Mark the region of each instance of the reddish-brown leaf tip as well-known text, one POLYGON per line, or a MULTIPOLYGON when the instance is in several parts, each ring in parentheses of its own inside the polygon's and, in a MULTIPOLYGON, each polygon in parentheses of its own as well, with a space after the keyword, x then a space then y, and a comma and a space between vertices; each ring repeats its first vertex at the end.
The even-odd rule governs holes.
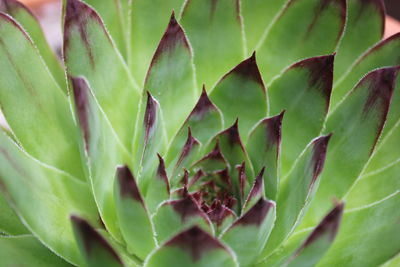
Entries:
POLYGON ((236 120, 232 126, 225 130, 220 133, 219 136, 225 136, 231 145, 239 145, 241 146, 243 151, 244 151, 244 147, 240 137, 239 129, 238 124, 238 119, 236 119, 236 120))
POLYGON ((142 204, 144 203, 137 185, 134 177, 128 166, 124 165, 123 166, 119 166, 117 169, 117 176, 119 188, 119 192, 121 196, 121 197, 125 197, 134 199, 142 204))
POLYGON ((344 207, 344 203, 338 203, 324 218, 314 230, 306 240, 300 249, 301 249, 309 245, 315 241, 320 237, 328 233, 331 240, 333 240, 335 237, 338 230, 343 212, 344 207))
POLYGON ((179 214, 181 218, 181 222, 186 222, 189 218, 198 216, 204 218, 208 223, 206 215, 200 208, 197 204, 197 203, 193 198, 191 195, 187 194, 181 199, 177 200, 173 200, 165 203, 164 205, 171 205, 175 212, 179 214))
POLYGON ((218 227, 221 226, 225 219, 229 217, 234 217, 236 216, 234 212, 230 209, 222 204, 220 200, 216 199, 212 204, 208 213, 207 211, 207 215, 211 221, 217 225, 218 227))
POLYGON ((182 250, 187 251, 191 256, 194 262, 199 260, 206 252, 214 250, 221 249, 225 250, 226 249, 219 241, 197 226, 196 226, 184 231, 172 238, 171 240, 167 241, 166 246, 178 247, 182 250))
POLYGON ((189 126, 188 128, 188 136, 181 153, 179 158, 176 164, 176 167, 180 166, 180 165, 185 158, 187 157, 194 148, 195 147, 200 145, 200 143, 197 139, 192 136, 191 128, 189 126))
POLYGON ((89 127, 89 98, 90 90, 88 85, 85 79, 81 77, 70 77, 75 104, 76 109, 80 125, 83 132, 85 144, 86 151, 90 150, 89 149, 90 134, 89 127))
POLYGON ((260 172, 257 176, 251 189, 248 195, 246 202, 247 203, 255 197, 262 195, 264 188, 264 181, 263 177, 265 169, 265 167, 263 167, 260 172))
POLYGON ((157 100, 153 98, 149 91, 147 91, 147 101, 145 113, 144 118, 144 126, 145 130, 144 143, 147 144, 150 136, 154 128, 157 117, 157 111, 159 107, 157 100))
POLYGON ((318 138, 313 141, 312 154, 312 159, 313 177, 311 182, 310 187, 313 185, 323 169, 326 157, 327 149, 329 141, 332 135, 333 134, 329 134, 325 136, 323 136, 318 138))
POLYGON ((240 197, 243 202, 244 198, 244 192, 247 180, 245 162, 241 162, 243 163, 237 167, 238 172, 239 184, 240 197))
POLYGON ((202 119, 209 111, 213 110, 217 110, 217 107, 213 104, 209 98, 204 85, 203 86, 202 92, 199 99, 197 103, 192 111, 189 116, 189 119, 194 116, 199 117, 199 119, 202 119))
MULTIPOLYGON (((89 256, 92 252, 92 249, 97 246, 99 246, 108 251, 111 256, 118 262, 122 264, 121 260, 117 254, 111 246, 93 227, 85 220, 77 216, 73 215, 70 218, 73 225, 77 233, 82 240, 84 249, 89 256)), ((92 255, 95 256, 97 255, 92 255)))
POLYGON ((266 217, 267 216, 270 209, 275 206, 274 202, 269 201, 265 199, 262 196, 258 202, 243 215, 231 226, 233 227, 237 225, 255 225, 260 226, 263 222, 266 217))
POLYGON ((166 189, 169 195, 170 193, 170 187, 168 178, 165 166, 165 163, 163 159, 160 154, 157 153, 158 158, 159 160, 159 164, 157 170, 157 177, 163 180, 166 185, 166 189))
POLYGON ((264 119, 261 123, 265 125, 267 144, 272 144, 278 147, 277 151, 279 154, 279 149, 281 142, 281 135, 282 121, 285 113, 284 109, 280 114, 273 117, 268 118, 264 119))
POLYGON ((217 141, 212 151, 211 151, 198 161, 197 162, 193 164, 193 166, 198 165, 208 160, 217 161, 224 163, 226 165, 228 165, 228 163, 221 151, 219 142, 217 139, 217 141))

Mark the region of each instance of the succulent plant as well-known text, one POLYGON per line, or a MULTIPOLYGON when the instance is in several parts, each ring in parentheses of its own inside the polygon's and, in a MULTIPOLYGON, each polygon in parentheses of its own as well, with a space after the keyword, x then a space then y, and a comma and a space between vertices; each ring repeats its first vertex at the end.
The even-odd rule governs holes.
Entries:
POLYGON ((66 0, 63 4, 63 35, 62 64, 53 53, 34 15, 17 0, 0 0, 0 107, 8 123, 0 135, 0 266, 144 266, 148 267, 315 266, 399 266, 400 262, 400 176, 400 77, 400 33, 382 41, 385 11, 381 0, 302 0, 88 0, 66 0))

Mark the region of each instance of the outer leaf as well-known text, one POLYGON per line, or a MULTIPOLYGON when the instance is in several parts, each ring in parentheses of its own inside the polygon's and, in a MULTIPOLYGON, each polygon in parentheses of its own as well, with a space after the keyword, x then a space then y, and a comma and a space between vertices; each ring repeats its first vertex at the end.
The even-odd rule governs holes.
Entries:
POLYGON ((135 86, 128 69, 110 39, 98 14, 85 4, 79 0, 68 0, 67 2, 64 29, 64 55, 67 68, 69 75, 74 76, 84 76, 90 84, 94 95, 101 108, 104 112, 121 141, 125 146, 130 148, 133 138, 138 107, 140 96, 139 90, 135 86), (110 62, 112 62, 112 68, 110 68, 110 62))
POLYGON ((280 155, 281 133, 281 125, 284 112, 274 117, 264 119, 258 124, 255 127, 250 134, 246 147, 251 161, 256 171, 261 170, 265 165, 267 169, 265 173, 264 184, 264 189, 267 199, 276 200, 279 181, 278 170, 278 160, 280 155))
POLYGON ((97 211, 89 189, 86 183, 77 180, 64 172, 43 165, 19 149, 4 133, 0 133, 0 183, 3 194, 16 211, 23 222, 38 239, 56 253, 73 264, 81 264, 81 258, 79 254, 78 249, 75 245, 72 228, 67 219, 71 213, 75 213, 85 217, 92 221, 97 223, 97 211))
POLYGON ((320 133, 328 110, 333 78, 333 67, 334 55, 323 56, 311 58, 298 62, 290 67, 277 79, 272 84, 269 89, 270 109, 273 115, 285 109, 285 119, 283 123, 282 136, 282 152, 281 157, 282 171, 282 175, 286 175, 301 152, 310 141, 312 139, 320 133), (307 127, 304 126, 306 121, 307 127))
POLYGON ((343 211, 343 204, 341 203, 336 205, 334 209, 330 211, 312 232, 301 246, 295 253, 289 261, 287 266, 294 267, 304 267, 313 266, 318 263, 331 246, 336 236, 338 230, 342 215, 343 211))
POLYGON ((240 124, 240 131, 246 138, 250 128, 257 122, 266 116, 267 112, 266 91, 263 81, 255 60, 255 52, 251 57, 243 61, 222 78, 210 94, 211 99, 221 110, 224 117, 224 122, 227 126, 233 124, 235 120, 239 118, 240 124))
POLYGON ((396 256, 384 263, 385 264, 380 265, 380 267, 395 267, 399 265, 400 263, 400 254, 397 254, 396 256))
POLYGON ((238 266, 233 256, 228 249, 217 240, 196 226, 180 233, 164 244, 164 245, 148 258, 144 266, 147 267, 163 267, 176 266, 199 267, 233 267, 238 266))
POLYGON ((12 18, 0 12, 0 59, 0 106, 17 140, 27 152, 39 160, 67 172, 80 179, 85 180, 84 170, 81 161, 78 132, 74 123, 67 98, 48 71, 36 49, 26 34, 12 18), (27 66, 33 67, 27 70, 27 66))
POLYGON ((130 27, 131 30, 129 44, 129 64, 135 78, 141 86, 143 83, 154 53, 165 30, 165 25, 167 25, 172 11, 175 10, 178 14, 184 1, 182 0, 154 0, 150 1, 146 0, 137 0, 133 1, 129 1, 130 14, 131 18, 130 27))
POLYGON ((64 70, 49 45, 39 22, 29 9, 24 6, 21 2, 14 0, 0 0, 0 11, 10 15, 23 27, 32 39, 36 47, 39 51, 49 70, 50 71, 60 87, 66 92, 66 82, 65 77, 64 70))
POLYGON ((228 72, 231 67, 235 65, 243 59, 244 50, 241 30, 240 5, 238 0, 219 1, 209 0, 191 0, 185 2, 182 13, 181 22, 194 49, 194 61, 196 66, 197 80, 198 84, 205 84, 210 87, 224 74, 228 72), (226 48, 229 43, 229 49, 226 48))
POLYGON ((377 44, 365 53, 356 61, 352 67, 348 69, 347 73, 343 77, 334 84, 334 89, 332 93, 331 104, 332 107, 336 107, 336 106, 355 85, 361 79, 369 72, 378 68, 390 66, 395 66, 400 65, 400 57, 398 56, 398 52, 400 49, 400 33, 398 33, 377 44))
POLYGON ((8 237, 0 237, 0 252, 1 264, 4 266, 33 267, 47 267, 58 266, 62 267, 73 266, 68 263, 64 261, 45 247, 35 238, 31 235, 22 235, 24 236, 8 237))
POLYGON ((0 234, 15 235, 29 234, 29 231, 23 224, 20 219, 7 201, 3 195, 1 191, 0 194, 0 234))
POLYGON ((77 241, 81 252, 85 259, 86 263, 88 267, 111 267, 124 266, 120 258, 106 240, 98 233, 96 231, 88 222, 80 218, 75 216, 71 216, 71 219, 77 241))
POLYGON ((397 255, 400 250, 400 240, 397 236, 399 225, 400 216, 398 209, 400 202, 400 193, 397 193, 364 208, 345 212, 339 232, 334 244, 322 260, 317 266, 329 266, 333 265, 346 267, 377 266, 397 255))
POLYGON ((242 267, 252 263, 256 257, 260 254, 266 243, 275 221, 275 203, 264 199, 265 198, 260 198, 258 202, 232 225, 225 233, 223 233, 221 238, 225 243, 231 247, 236 254, 239 262, 242 267))
POLYGON ((115 133, 111 129, 110 125, 99 108, 85 79, 81 78, 72 78, 72 88, 74 95, 76 112, 84 137, 90 173, 90 180, 94 196, 102 219, 107 229, 114 238, 121 240, 114 199, 114 194, 113 190, 116 166, 127 163, 130 158, 122 147, 121 143, 119 143, 115 133))
POLYGON ((195 225, 199 226, 205 231, 213 233, 212 225, 207 216, 199 207, 195 201, 190 195, 186 195, 181 199, 177 200, 173 200, 166 202, 159 207, 156 213, 153 218, 154 223, 157 236, 157 240, 161 243, 169 239, 181 231, 189 228, 195 225))
POLYGON ((169 24, 163 36, 152 60, 149 71, 147 75, 144 87, 147 91, 151 92, 160 103, 164 118, 168 123, 164 124, 169 138, 173 137, 176 133, 195 103, 197 96, 191 49, 183 30, 176 20, 174 14, 172 14, 169 24))
POLYGON ((331 54, 335 49, 343 31, 345 22, 346 15, 345 0, 290 0, 285 9, 271 29, 267 36, 258 49, 258 61, 261 72, 267 84, 283 69, 298 60, 314 56, 331 54))
POLYGON ((264 255, 268 255, 288 237, 301 220, 319 184, 319 178, 324 166, 328 143, 331 136, 327 135, 313 140, 299 159, 299 160, 287 177, 282 182, 277 202, 277 216, 276 225, 272 231, 270 239, 267 244, 266 250, 264 255))
POLYGON ((128 55, 128 49, 129 25, 128 2, 131 0, 104 0, 100 1, 96 0, 84 0, 85 2, 94 7, 94 8, 101 16, 107 29, 115 42, 118 49, 123 56, 127 59, 128 55))
POLYGON ((346 29, 340 42, 340 44, 337 50, 338 52, 335 62, 335 80, 338 80, 352 64, 365 50, 369 48, 377 42, 383 37, 385 26, 385 13, 384 2, 381 0, 354 0, 350 1, 347 1, 347 12, 346 29))
POLYGON ((153 237, 152 223, 151 223, 148 212, 135 180, 131 172, 127 166, 122 166, 117 169, 115 189, 115 200, 116 200, 118 216, 122 234, 127 244, 129 253, 136 255, 142 259, 144 259, 151 251, 155 247, 155 243, 153 237), (132 223, 134 223, 134 228, 132 224, 132 223))
POLYGON ((328 208, 332 197, 342 198, 347 192, 360 174, 371 155, 382 131, 388 111, 398 70, 397 68, 384 68, 371 72, 353 89, 351 93, 341 105, 328 117, 325 131, 334 133, 331 143, 332 150, 329 151, 327 156, 329 160, 322 175, 320 187, 307 214, 306 221, 308 225, 313 224, 321 218, 328 208))

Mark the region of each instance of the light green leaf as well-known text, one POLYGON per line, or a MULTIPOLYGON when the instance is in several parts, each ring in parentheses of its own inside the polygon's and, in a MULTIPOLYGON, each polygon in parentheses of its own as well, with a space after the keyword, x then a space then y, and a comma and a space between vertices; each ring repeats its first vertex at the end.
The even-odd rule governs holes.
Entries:
POLYGON ((15 266, 22 267, 51 267, 55 266, 60 267, 67 267, 72 265, 66 262, 45 247, 35 238, 31 235, 21 235, 23 236, 7 237, 0 237, 0 251, 1 265, 7 267, 11 267, 15 266))
POLYGON ((274 225, 275 219, 275 203, 264 199, 265 198, 260 198, 258 202, 236 221, 234 223, 228 230, 223 233, 221 238, 223 242, 230 246, 235 253, 238 261, 241 266, 246 266, 252 263, 255 259, 262 251, 268 239, 270 233, 274 225))
POLYGON ((178 15, 178 19, 184 0, 154 0, 150 1, 146 0, 135 0, 133 1, 129 1, 130 15, 130 31, 131 29, 129 44, 129 65, 132 72, 139 85, 143 84, 152 59, 158 45, 165 31, 165 27, 170 19, 171 12, 174 10, 178 15))
POLYGON ((162 110, 164 119, 168 122, 165 126, 168 138, 171 139, 177 132, 196 102, 198 95, 196 87, 192 57, 192 51, 183 30, 176 20, 174 14, 172 14, 169 24, 153 57, 144 86, 145 90, 150 92, 159 102, 162 110))
POLYGON ((400 215, 398 209, 400 202, 400 193, 396 193, 368 206, 358 209, 345 211, 341 225, 336 239, 327 254, 317 266, 333 266, 354 267, 377 266, 392 258, 400 252, 400 240, 398 236, 400 215))
POLYGON ((64 56, 68 74, 76 77, 80 76, 85 77, 91 86, 94 95, 96 100, 117 134, 123 145, 127 148, 131 148, 141 95, 133 80, 125 63, 111 41, 97 13, 81 1, 77 0, 68 0, 67 2, 64 29, 64 56))
POLYGON ((23 225, 20 219, 7 201, 4 197, 2 192, 0 192, 0 234, 3 233, 3 234, 12 235, 17 235, 28 234, 29 230, 23 225))
POLYGON ((361 79, 369 72, 378 68, 400 65, 400 57, 398 57, 398 52, 400 49, 400 33, 398 33, 382 41, 363 54, 348 70, 346 74, 339 80, 335 82, 331 99, 331 107, 334 108, 340 103, 355 85, 361 79))
POLYGON ((269 89, 268 94, 270 101, 270 112, 275 115, 285 109, 285 118, 282 125, 282 133, 281 172, 284 177, 288 172, 299 155, 310 141, 320 133, 328 111, 330 96, 332 88, 334 55, 328 55, 306 59, 294 64, 272 83, 269 89), (305 121, 307 126, 305 128, 305 121))
POLYGON ((71 216, 71 220, 78 245, 88 267, 120 267, 124 266, 120 258, 111 246, 88 222, 83 219, 76 216, 71 216))
POLYGON ((196 226, 180 233, 168 241, 160 248, 153 253, 146 261, 144 265, 146 267, 167 267, 174 266, 197 267, 239 267, 230 251, 216 239, 196 226))
POLYGON ((333 53, 344 29, 346 14, 345 0, 290 0, 285 9, 276 22, 271 28, 263 42, 257 49, 257 57, 260 69, 267 84, 285 68, 298 60, 315 56, 324 55, 333 53))
POLYGON ((0 133, 0 178, 2 194, 17 212, 22 221, 35 236, 48 247, 63 258, 72 263, 77 264, 81 264, 81 258, 75 243, 71 226, 68 219, 71 213, 78 214, 97 224, 98 217, 96 207, 89 188, 87 184, 75 179, 68 174, 42 164, 28 155, 16 146, 4 133, 0 133))
POLYGON ((281 183, 277 201, 277 219, 264 253, 264 256, 271 254, 275 248, 277 248, 291 234, 302 219, 312 198, 317 190, 319 183, 319 178, 324 166, 328 143, 331 137, 329 134, 318 138, 312 141, 301 156, 294 167, 288 175, 281 183))
POLYGON ((0 11, 10 15, 17 21, 18 21, 31 38, 36 47, 39 51, 49 70, 60 87, 62 89, 66 92, 66 81, 64 71, 54 52, 52 50, 49 45, 39 22, 30 10, 24 6, 21 2, 14 0, 0 0, 0 11))
POLYGON ((128 246, 128 252, 137 256, 144 260, 155 246, 155 243, 153 235, 152 224, 148 212, 141 194, 137 185, 135 179, 127 166, 122 166, 117 169, 115 188, 115 198, 118 216, 122 234, 128 246))
POLYGON ((11 17, 0 13, 0 103, 1 109, 17 140, 28 153, 39 160, 69 173, 79 179, 85 180, 84 168, 81 161, 80 141, 77 128, 74 123, 67 98, 49 72, 36 49, 26 34, 11 17))
POLYGON ((193 47, 194 53, 194 61, 196 66, 197 82, 198 85, 204 84, 210 88, 219 78, 242 60, 244 56, 244 49, 241 24, 240 9, 240 5, 238 0, 217 1, 211 0, 193 0, 186 1, 182 11, 181 22, 193 47))
POLYGON ((255 59, 255 52, 251 57, 243 61, 223 77, 214 88, 210 94, 210 98, 221 111, 223 115, 225 125, 230 125, 234 123, 236 119, 239 119, 240 125, 239 130, 246 139, 248 134, 248 133, 252 126, 267 115, 266 87, 265 87, 255 59))
POLYGON ((372 46, 382 38, 384 32, 385 22, 385 13, 383 1, 379 0, 371 0, 367 1, 361 0, 354 0, 350 1, 347 1, 347 10, 346 29, 338 47, 335 62, 335 82, 351 67, 353 62, 366 50, 372 46))
POLYGON ((279 181, 278 170, 278 160, 280 156, 281 128, 282 119, 284 114, 282 111, 282 113, 274 117, 264 119, 256 125, 250 134, 246 147, 251 161, 254 167, 255 171, 261 170, 265 166, 267 170, 264 175, 264 190, 267 198, 271 200, 276 200, 279 181))
POLYGON ((325 132, 332 132, 333 136, 330 145, 332 149, 328 151, 327 160, 321 179, 321 183, 319 189, 314 198, 305 219, 305 227, 315 225, 327 211, 332 197, 341 199, 346 194, 363 170, 373 151, 381 133, 385 122, 394 89, 394 85, 398 71, 398 68, 383 68, 369 73, 352 91, 345 100, 327 119, 325 132))

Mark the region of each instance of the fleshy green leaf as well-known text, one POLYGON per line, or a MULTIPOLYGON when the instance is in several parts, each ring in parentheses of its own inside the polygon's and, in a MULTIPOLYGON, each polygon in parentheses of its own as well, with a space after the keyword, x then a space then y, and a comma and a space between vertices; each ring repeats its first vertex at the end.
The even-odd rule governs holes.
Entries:
POLYGON ((68 0, 67 2, 64 29, 64 57, 68 72, 70 76, 82 76, 86 78, 90 85, 96 100, 117 134, 122 143, 130 149, 133 138, 140 97, 140 93, 133 80, 125 63, 111 41, 97 13, 85 4, 79 0, 68 0), (109 67, 112 62, 112 68, 109 67))
POLYGON ((31 235, 21 235, 23 236, 7 237, 0 237, 0 251, 1 265, 10 267, 14 266, 23 267, 51 267, 55 266, 64 267, 73 266, 66 262, 45 247, 35 238, 31 235))
POLYGON ((75 108, 85 142, 86 153, 88 158, 88 162, 90 174, 89 176, 93 194, 99 209, 100 215, 107 229, 114 238, 121 240, 114 199, 114 194, 113 190, 114 186, 115 171, 118 165, 125 164, 130 158, 110 126, 97 104, 87 82, 84 78, 72 78, 71 89, 73 92, 75 103, 75 108))
POLYGON ((128 55, 128 44, 129 24, 128 22, 129 18, 128 9, 129 11, 128 2, 131 0, 100 0, 102 1, 94 0, 83 0, 95 9, 101 16, 107 29, 108 30, 120 53, 127 59, 128 55))
POLYGON ((176 234, 181 231, 189 228, 195 225, 199 226, 204 230, 213 234, 212 226, 206 214, 200 209, 198 205, 195 201, 192 196, 186 195, 181 199, 168 201, 162 204, 158 209, 156 213, 153 218, 156 234, 157 240, 161 243, 169 239, 176 234))
POLYGON ((338 80, 352 64, 365 50, 369 48, 381 39, 383 35, 385 26, 385 11, 383 0, 353 0, 351 1, 347 1, 347 12, 346 29, 340 42, 340 43, 335 61, 335 80, 338 80))
POLYGON ((307 238, 301 246, 294 254, 285 266, 292 267, 304 267, 315 266, 321 259, 331 246, 336 236, 338 230, 342 215, 343 211, 343 202, 335 206, 324 218, 312 232, 307 238))
POLYGON ((78 214, 88 219, 93 223, 97 223, 97 210, 88 185, 63 172, 42 164, 25 153, 8 137, 4 133, 0 133, 0 181, 2 194, 17 212, 21 219, 28 228, 39 240, 56 253, 71 263, 77 264, 81 264, 81 258, 75 243, 71 226, 68 220, 69 215, 72 213, 78 214))
POLYGON ((234 258, 234 257, 228 249, 217 240, 197 226, 196 226, 180 233, 168 241, 164 245, 148 258, 144 266, 147 267, 166 267, 175 266, 198 267, 239 267, 234 258))
POLYGON ((334 51, 344 29, 346 14, 345 0, 290 0, 285 9, 271 29, 262 44, 257 50, 257 56, 260 69, 267 84, 286 67, 301 59, 321 55, 325 55, 330 54, 334 51))
POLYGON ((221 1, 207 0, 192 0, 186 1, 182 11, 181 22, 193 47, 194 53, 194 61, 196 66, 197 84, 205 84, 209 88, 224 74, 228 72, 231 67, 237 64, 243 59, 244 53, 240 13, 240 5, 238 0, 221 1))
POLYGON ((269 241, 268 241, 264 255, 268 255, 286 239, 290 235, 301 220, 305 212, 319 185, 319 178, 324 166, 328 143, 331 137, 329 134, 318 138, 312 141, 301 156, 296 164, 287 177, 282 180, 279 191, 277 202, 277 214, 276 225, 273 230, 269 241))
POLYGON ((221 111, 223 115, 225 125, 232 125, 237 118, 240 122, 240 131, 244 137, 247 137, 250 128, 257 122, 266 116, 267 112, 266 89, 265 87, 255 59, 255 52, 251 57, 243 61, 222 78, 215 87, 210 94, 211 99, 221 111))
POLYGON ((241 266, 246 266, 252 263, 256 257, 260 254, 266 243, 275 221, 275 203, 264 199, 265 198, 260 198, 258 202, 249 210, 236 221, 234 223, 227 231, 223 233, 221 238, 223 242, 230 246, 237 256, 237 259, 241 266))
POLYGON ((39 22, 29 9, 24 6, 21 2, 14 0, 0 0, 0 11, 10 15, 24 28, 31 38, 36 47, 39 51, 49 70, 50 71, 60 87, 66 92, 66 81, 65 77, 64 70, 61 65, 56 56, 50 47, 47 41, 43 31, 39 22))
POLYGON ((29 230, 24 226, 20 219, 7 201, 4 197, 2 192, 0 190, 0 233, 1 233, 9 235, 19 235, 28 234, 29 230))
POLYGON ((398 209, 400 202, 400 193, 396 193, 371 205, 358 209, 345 211, 341 225, 336 239, 327 254, 317 266, 319 267, 326 266, 350 266, 354 267, 369 266, 377 266, 392 258, 400 252, 400 240, 398 237, 400 215, 398 209))
POLYGON ((257 176, 251 188, 243 205, 242 214, 252 208, 261 198, 265 198, 265 194, 264 177, 265 168, 263 168, 257 176))
POLYGON ((123 266, 121 259, 107 241, 86 221, 76 216, 71 216, 71 219, 78 245, 88 267, 119 267, 123 266))
POLYGON ((143 83, 154 53, 165 31, 165 27, 170 19, 170 14, 174 9, 178 15, 184 2, 183 0, 154 0, 150 1, 146 0, 137 0, 129 2, 131 20, 130 25, 131 34, 130 32, 129 49, 129 65, 135 78, 141 86, 143 83))
POLYGON ((264 175, 264 190, 267 198, 271 200, 276 200, 279 181, 278 170, 278 160, 280 156, 281 130, 281 125, 284 112, 276 116, 262 120, 261 122, 257 124, 250 134, 246 147, 251 161, 254 167, 255 171, 261 170, 265 166, 267 170, 264 175))
POLYGON ((359 84, 355 87, 345 100, 327 119, 325 132, 332 132, 331 149, 327 156, 328 160, 322 175, 320 187, 313 200, 305 219, 306 226, 314 225, 327 211, 329 207, 329 203, 332 197, 342 198, 348 191, 361 173, 370 156, 373 151, 381 133, 386 119, 394 88, 398 68, 383 68, 372 72, 362 79, 359 84))
POLYGON ((192 51, 183 30, 176 20, 174 14, 172 14, 169 24, 153 57, 145 82, 144 88, 151 93, 160 103, 164 118, 168 123, 165 124, 167 134, 170 140, 174 136, 179 128, 183 123, 196 101, 198 94, 196 87, 192 57, 192 51))
POLYGON ((80 142, 77 129, 74 123, 67 98, 49 72, 36 49, 27 35, 11 17, 1 13, 0 18, 0 103, 1 109, 17 140, 27 152, 39 160, 69 173, 79 179, 85 180, 84 168, 81 162, 80 142))
POLYGON ((310 58, 296 63, 290 67, 278 78, 271 84, 268 93, 270 101, 270 110, 273 115, 285 110, 285 118, 282 125, 282 150, 281 155, 282 175, 286 175, 301 152, 312 139, 320 134, 328 110, 333 78, 333 67, 334 55, 310 58))
POLYGON ((400 65, 400 58, 397 53, 400 49, 400 33, 398 33, 377 44, 362 55, 354 64, 343 77, 334 84, 331 100, 331 106, 336 107, 357 83, 361 79, 369 72, 378 68, 400 65))
POLYGON ((142 259, 144 259, 151 251, 155 246, 155 242, 153 236, 152 226, 148 212, 134 177, 127 166, 122 166, 117 169, 115 189, 115 197, 118 216, 122 234, 127 244, 129 252, 136 255, 142 259))

